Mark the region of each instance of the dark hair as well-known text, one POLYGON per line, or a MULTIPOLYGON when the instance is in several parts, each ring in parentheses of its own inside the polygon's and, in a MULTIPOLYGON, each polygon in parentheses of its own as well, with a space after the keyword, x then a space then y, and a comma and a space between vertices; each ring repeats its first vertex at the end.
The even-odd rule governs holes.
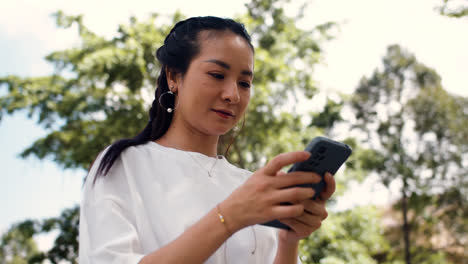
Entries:
MULTIPOLYGON (((228 30, 244 38, 252 49, 251 39, 243 24, 237 22, 231 19, 222 18, 210 16, 204 17, 193 17, 177 23, 166 37, 163 45, 156 52, 156 56, 161 65, 161 70, 157 82, 157 86, 155 92, 155 97, 149 112, 149 121, 145 128, 135 137, 128 139, 122 139, 113 143, 105 154, 98 168, 97 175, 94 180, 101 175, 105 176, 122 152, 128 147, 143 144, 151 140, 156 140, 165 134, 169 127, 172 120, 172 113, 169 113, 160 105, 159 100, 161 94, 169 91, 166 74, 166 69, 179 73, 183 76, 186 72, 192 59, 200 52, 199 33, 204 30, 210 30, 223 31, 228 30)), ((170 102, 164 102, 164 106, 174 104, 174 99, 170 102)))

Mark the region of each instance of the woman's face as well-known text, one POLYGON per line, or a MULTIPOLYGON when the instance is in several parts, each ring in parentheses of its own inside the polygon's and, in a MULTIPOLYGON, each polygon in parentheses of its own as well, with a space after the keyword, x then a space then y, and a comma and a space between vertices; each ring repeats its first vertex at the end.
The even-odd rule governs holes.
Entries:
POLYGON ((199 35, 200 47, 200 53, 192 60, 186 73, 183 78, 179 76, 174 86, 177 90, 178 100, 178 106, 174 114, 173 125, 182 125, 207 135, 221 135, 233 128, 242 117, 247 107, 250 97, 253 74, 254 55, 251 48, 244 38, 228 31, 219 33, 204 31, 199 35))

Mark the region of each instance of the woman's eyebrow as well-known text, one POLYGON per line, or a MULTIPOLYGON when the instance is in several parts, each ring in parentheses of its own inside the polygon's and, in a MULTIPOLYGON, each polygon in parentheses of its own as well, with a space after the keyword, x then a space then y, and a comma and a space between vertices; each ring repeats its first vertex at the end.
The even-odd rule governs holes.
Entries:
MULTIPOLYGON (((216 64, 226 69, 231 69, 231 66, 227 63, 223 61, 216 59, 208 59, 210 60, 206 60, 203 62, 207 62, 216 64)), ((241 74, 242 73, 244 75, 253 76, 253 75, 252 71, 248 70, 242 70, 241 74)))
POLYGON ((226 69, 230 69, 231 68, 230 65, 225 62, 224 62, 220 60, 214 59, 211 59, 203 61, 206 62, 214 63, 226 69))

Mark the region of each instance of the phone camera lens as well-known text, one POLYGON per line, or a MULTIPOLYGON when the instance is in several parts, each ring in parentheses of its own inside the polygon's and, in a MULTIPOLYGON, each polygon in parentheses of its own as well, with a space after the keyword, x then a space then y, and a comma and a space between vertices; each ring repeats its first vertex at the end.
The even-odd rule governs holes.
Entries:
POLYGON ((326 147, 322 146, 321 146, 318 151, 318 152, 322 154, 326 151, 326 147))

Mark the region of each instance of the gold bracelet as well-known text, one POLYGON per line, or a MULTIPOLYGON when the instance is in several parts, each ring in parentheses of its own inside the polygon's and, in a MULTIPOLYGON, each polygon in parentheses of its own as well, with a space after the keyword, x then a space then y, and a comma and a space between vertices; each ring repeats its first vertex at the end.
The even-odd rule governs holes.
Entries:
POLYGON ((232 235, 232 233, 227 226, 227 224, 224 217, 221 213, 221 211, 219 207, 219 204, 216 205, 217 211, 217 212, 220 222, 223 223, 223 224, 230 235, 231 233, 232 235))

